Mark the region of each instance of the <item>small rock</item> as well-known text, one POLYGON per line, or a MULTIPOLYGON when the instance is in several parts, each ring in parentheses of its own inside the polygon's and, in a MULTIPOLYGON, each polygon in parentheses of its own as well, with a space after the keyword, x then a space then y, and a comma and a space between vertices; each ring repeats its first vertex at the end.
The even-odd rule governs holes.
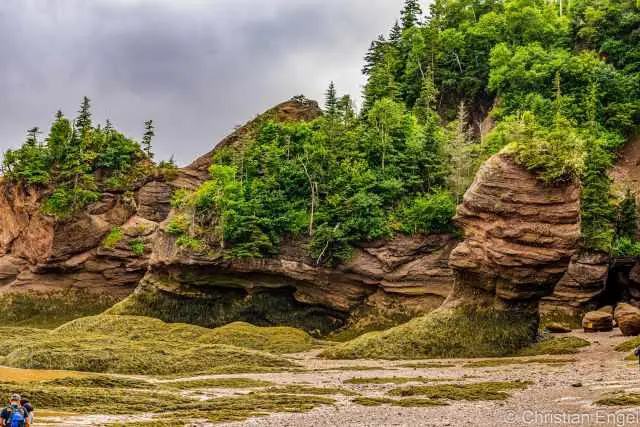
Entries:
POLYGON ((545 328, 548 332, 553 333, 567 333, 572 331, 570 327, 569 327, 565 324, 558 322, 552 322, 545 325, 545 328))
POLYGON ((611 331, 613 328, 613 316, 608 313, 600 311, 593 311, 585 314, 582 321, 582 326, 585 332, 602 332, 611 331))
POLYGON ((640 309, 637 308, 629 304, 621 303, 617 305, 615 312, 615 318, 623 335, 628 336, 635 336, 640 334, 640 309))

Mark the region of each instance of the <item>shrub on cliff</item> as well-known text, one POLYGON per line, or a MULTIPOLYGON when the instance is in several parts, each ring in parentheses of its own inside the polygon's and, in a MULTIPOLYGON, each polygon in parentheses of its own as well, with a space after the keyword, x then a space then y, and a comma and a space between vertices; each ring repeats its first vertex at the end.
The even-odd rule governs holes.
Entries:
POLYGON ((2 172, 6 178, 16 183, 39 186, 48 189, 50 194, 43 203, 43 212, 62 220, 68 219, 77 211, 99 199, 101 190, 123 191, 130 190, 133 185, 146 175, 156 174, 175 179, 175 166, 170 162, 162 162, 158 169, 151 161, 151 140, 148 132, 145 140, 147 151, 142 150, 140 144, 114 129, 109 121, 103 126, 93 124, 89 99, 85 97, 75 119, 71 120, 58 111, 47 136, 42 142, 39 137, 41 133, 37 127, 30 130, 25 143, 18 149, 5 151, 2 163, 2 172))

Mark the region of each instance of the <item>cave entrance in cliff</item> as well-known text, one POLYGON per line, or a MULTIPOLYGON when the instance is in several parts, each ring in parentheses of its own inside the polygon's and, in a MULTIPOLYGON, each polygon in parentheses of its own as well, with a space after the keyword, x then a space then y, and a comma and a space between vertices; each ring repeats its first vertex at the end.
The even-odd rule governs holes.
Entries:
POLYGON ((627 301, 631 299, 629 288, 629 274, 636 260, 635 258, 626 258, 614 258, 610 266, 606 284, 604 291, 601 297, 600 305, 605 306, 609 305, 614 307, 618 302, 627 301))

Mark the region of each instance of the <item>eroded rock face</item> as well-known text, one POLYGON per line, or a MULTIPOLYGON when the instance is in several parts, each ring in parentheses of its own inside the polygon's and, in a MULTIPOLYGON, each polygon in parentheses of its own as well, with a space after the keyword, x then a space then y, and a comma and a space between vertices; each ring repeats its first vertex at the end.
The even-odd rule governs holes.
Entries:
POLYGON ((496 155, 487 161, 480 169, 474 182, 465 195, 463 202, 458 208, 455 221, 464 231, 464 240, 452 251, 449 263, 456 273, 456 290, 447 303, 448 305, 467 304, 493 304, 496 308, 507 309, 514 304, 530 306, 532 313, 537 314, 537 305, 540 298, 551 294, 556 283, 567 272, 571 258, 576 253, 580 231, 580 191, 578 185, 572 184, 555 187, 543 185, 533 174, 515 163, 507 155, 496 155), (478 298, 468 297, 472 290, 484 294, 485 302, 478 298))
POLYGON ((541 305, 541 312, 545 314, 553 314, 558 313, 570 316, 575 316, 590 310, 594 310, 598 306, 600 298, 605 291, 609 272, 609 256, 604 254, 580 253, 572 257, 567 271, 557 284, 552 295, 543 298, 541 305))
MULTIPOLYGON (((117 298, 123 298, 130 294, 147 270, 153 237, 158 228, 157 223, 138 216, 136 204, 121 194, 104 193, 102 199, 68 221, 60 222, 41 213, 41 206, 47 190, 26 189, 19 185, 3 182, 0 187, 0 294, 34 292, 38 295, 74 290, 117 298), (104 247, 102 240, 115 229, 121 229, 121 235, 111 248, 104 247)), ((151 206, 168 205, 172 193, 160 192, 155 198, 147 197, 147 213, 151 206)), ((141 188, 164 186, 164 182, 154 186, 153 181, 141 188)))
MULTIPOLYGON (((173 237, 160 233, 155 243, 149 272, 146 279, 146 296, 142 295, 145 291, 141 289, 136 297, 148 300, 149 291, 160 292, 167 298, 192 300, 188 304, 198 305, 204 300, 215 301, 225 295, 239 291, 239 295, 233 297, 234 304, 252 308, 252 319, 243 318, 240 309, 232 320, 251 320, 255 322, 268 317, 267 313, 257 317, 256 312, 265 311, 264 307, 256 307, 253 299, 264 300, 266 294, 277 295, 290 310, 297 310, 296 325, 310 329, 310 325, 305 319, 304 310, 310 318, 322 311, 327 319, 323 333, 357 321, 351 317, 356 313, 360 316, 372 310, 387 318, 397 317, 397 322, 430 311, 442 303, 452 288, 453 276, 447 265, 447 258, 456 241, 452 235, 440 235, 408 237, 404 236, 366 248, 359 248, 350 262, 335 269, 317 266, 296 249, 303 242, 285 242, 278 257, 254 259, 227 259, 221 255, 198 256, 186 253, 176 246, 173 237)), ((213 309, 208 319, 202 318, 199 322, 211 327, 221 321, 213 309)), ((129 306, 126 312, 133 313, 144 308, 129 306)), ((165 314, 159 312, 154 314, 162 318, 165 314)))

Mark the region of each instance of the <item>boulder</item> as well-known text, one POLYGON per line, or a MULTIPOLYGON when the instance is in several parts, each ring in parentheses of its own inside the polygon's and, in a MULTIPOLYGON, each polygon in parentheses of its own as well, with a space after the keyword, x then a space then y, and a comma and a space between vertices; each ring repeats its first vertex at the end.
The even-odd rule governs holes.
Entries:
POLYGON ((585 332, 602 332, 611 331, 613 328, 613 316, 608 313, 600 311, 592 311, 585 314, 582 320, 582 326, 585 332))
POLYGON ((568 333, 572 331, 572 329, 565 324, 557 322, 552 322, 545 325, 545 328, 548 332, 553 333, 568 333))
POLYGON ((635 336, 640 334, 640 309, 626 303, 621 303, 616 306, 614 317, 623 335, 628 336, 635 336))
POLYGON ((610 305, 606 305, 608 306, 604 306, 597 309, 597 311, 603 312, 609 314, 613 316, 614 314, 614 307, 610 305))

